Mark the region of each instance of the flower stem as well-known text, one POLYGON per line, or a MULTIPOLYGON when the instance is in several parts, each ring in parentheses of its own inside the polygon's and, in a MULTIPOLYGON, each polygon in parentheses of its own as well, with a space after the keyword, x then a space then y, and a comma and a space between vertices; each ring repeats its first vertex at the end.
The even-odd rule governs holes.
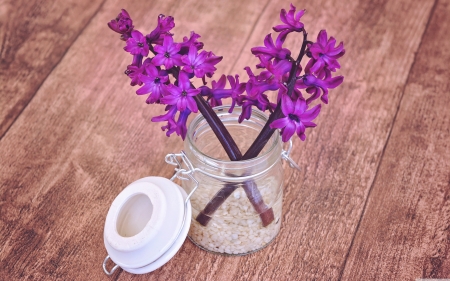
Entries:
POLYGON ((230 160, 234 161, 238 161, 242 159, 242 155, 237 145, 226 128, 217 115, 205 100, 200 95, 196 95, 194 98, 197 104, 199 110, 206 120, 217 137, 221 144, 225 150, 230 160))
MULTIPOLYGON (((196 95, 195 98, 198 108, 210 126, 232 161, 237 161, 242 160, 242 154, 226 128, 213 110, 201 96, 196 95)), ((269 208, 264 202, 262 196, 257 187, 254 181, 246 181, 242 186, 250 202, 261 218, 263 226, 269 225, 274 219, 274 214, 272 208, 269 208)), ((196 219, 201 225, 206 226, 214 213, 222 203, 240 186, 236 184, 227 183, 213 198, 198 215, 196 219)))

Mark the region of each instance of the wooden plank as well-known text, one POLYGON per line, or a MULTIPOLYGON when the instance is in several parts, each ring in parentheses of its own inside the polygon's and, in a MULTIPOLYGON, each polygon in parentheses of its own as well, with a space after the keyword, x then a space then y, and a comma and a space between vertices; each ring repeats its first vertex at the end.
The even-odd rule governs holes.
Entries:
POLYGON ((344 271, 343 280, 414 280, 418 278, 450 278, 450 273, 450 97, 449 92, 450 88, 448 63, 450 59, 450 40, 444 40, 450 28, 450 0, 439 0, 424 36, 404 92, 397 117, 376 178, 372 191, 344 271))
POLYGON ((32 98, 42 83, 64 55, 67 50, 96 12, 103 0, 61 1, 63 2, 45 1, 12 0, 1 2, 0 7, 0 81, 1 88, 0 93, 0 139, 32 98))
MULTIPOLYGON (((161 124, 151 124, 150 117, 163 113, 163 107, 145 105, 145 98, 136 96, 123 72, 130 60, 129 55, 122 51, 124 43, 106 25, 123 7, 120 1, 107 1, 39 90, 34 99, 19 117, 8 133, 0 142, 0 215, 0 279, 5 280, 31 279, 98 280, 104 276, 101 266, 106 254, 103 243, 103 228, 106 214, 112 201, 125 186, 136 179, 150 175, 171 176, 173 168, 163 163, 166 153, 179 151, 182 147, 182 141, 174 137, 167 139, 160 129, 161 124)), ((237 1, 228 3, 221 1, 138 1, 128 3, 126 7, 134 19, 137 28, 148 31, 154 28, 158 14, 174 15, 176 19, 176 36, 179 40, 192 29, 202 35, 206 49, 230 58, 230 64, 235 60, 243 44, 241 37, 248 37, 257 18, 264 6, 260 6, 260 1, 237 1), (206 16, 198 17, 195 11, 201 12, 206 16)), ((190 258, 181 262, 177 259, 171 262, 176 265, 184 264, 189 267, 196 267, 190 262, 202 252, 187 241, 184 253, 193 252, 190 258)), ((169 266, 164 272, 181 276, 180 269, 169 266)), ((209 263, 205 260, 199 270, 207 270, 209 263)), ((224 61, 218 72, 229 66, 224 61)), ((130 278, 129 273, 115 275, 130 278)))
MULTIPOLYGON (((163 109, 143 104, 143 98, 131 97, 132 91, 120 71, 128 62, 128 56, 118 51, 124 45, 105 30, 105 24, 120 8, 117 1, 108 1, 43 85, 33 100, 0 143, 0 153, 6 160, 0 164, 1 199, 0 244, 0 275, 18 279, 32 278, 39 279, 49 278, 95 280, 104 276, 100 266, 105 254, 102 235, 104 220, 111 201, 131 181, 147 175, 170 176, 171 168, 162 164, 164 155, 182 148, 181 140, 173 138, 166 139, 157 125, 148 123, 151 117, 160 113, 163 109)), ((346 43, 347 56, 342 63, 347 81, 340 90, 330 96, 331 104, 324 109, 318 122, 319 126, 310 133, 306 143, 297 142, 294 157, 304 169, 298 175, 287 171, 283 225, 282 231, 274 243, 257 254, 238 258, 223 257, 203 252, 187 241, 172 261, 150 275, 136 276, 121 271, 114 275, 114 279, 201 280, 284 280, 337 279, 342 267, 377 168, 400 98, 410 68, 433 3, 429 0, 416 3, 405 1, 381 1, 374 3, 353 0, 341 1, 322 0, 308 3, 309 14, 304 18, 312 35, 324 27, 346 43)), ((153 27, 156 15, 162 13, 175 15, 178 28, 189 30, 193 21, 196 31, 204 36, 206 48, 226 56, 218 73, 227 70, 238 71, 251 62, 250 46, 261 45, 265 35, 278 20, 279 9, 287 6, 284 1, 271 1, 267 7, 256 1, 183 1, 138 1, 128 7, 139 28, 146 26, 153 27), (221 31, 229 25, 226 35, 221 31), (193 11, 204 12, 201 16, 193 11)), ((299 44, 298 39, 288 44, 299 44)))

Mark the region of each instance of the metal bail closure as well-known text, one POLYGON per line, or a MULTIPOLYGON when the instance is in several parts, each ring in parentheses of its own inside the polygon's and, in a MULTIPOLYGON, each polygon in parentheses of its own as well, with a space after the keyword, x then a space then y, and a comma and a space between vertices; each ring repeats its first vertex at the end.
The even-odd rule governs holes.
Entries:
POLYGON ((110 277, 119 267, 128 272, 136 274, 143 274, 153 271, 167 263, 180 249, 187 236, 189 230, 192 210, 189 198, 198 186, 198 182, 194 178, 190 169, 183 169, 178 157, 182 158, 184 163, 190 163, 183 154, 168 154, 165 162, 178 166, 175 169, 176 173, 171 180, 160 177, 148 177, 137 180, 126 187, 115 199, 111 205, 106 218, 104 230, 104 242, 108 255, 103 262, 103 271, 110 277), (176 178, 183 180, 193 180, 196 186, 189 195, 179 186, 172 181, 176 178), (108 271, 107 266, 109 260, 116 264, 108 271))
POLYGON ((288 163, 290 167, 295 169, 299 171, 301 170, 297 163, 289 156, 292 150, 293 146, 292 140, 289 140, 288 147, 287 151, 286 149, 285 151, 284 148, 281 154, 282 158, 288 163))

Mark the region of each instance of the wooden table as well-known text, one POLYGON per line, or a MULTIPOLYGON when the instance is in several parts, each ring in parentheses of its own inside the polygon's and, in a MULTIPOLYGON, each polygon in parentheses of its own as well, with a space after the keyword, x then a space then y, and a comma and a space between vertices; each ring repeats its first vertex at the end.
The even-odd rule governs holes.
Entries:
MULTIPOLYGON (((313 39, 322 27, 345 44, 346 52, 340 73, 346 77, 343 85, 330 94, 330 104, 324 107, 317 121, 318 127, 310 131, 306 142, 295 140, 293 157, 302 168, 301 172, 285 171, 284 217, 281 231, 275 242, 260 252, 243 257, 228 257, 206 253, 187 240, 180 251, 168 264, 152 273, 138 276, 120 270, 109 279, 119 280, 407 280, 450 277, 450 39, 450 0, 404 0, 356 1, 319 0, 315 1, 295 1, 296 7, 308 9, 303 19, 313 39)), ((100 267, 106 254, 103 244, 103 225, 110 204, 125 186, 135 180, 148 175, 170 176, 173 169, 163 161, 165 155, 182 149, 181 139, 174 137, 166 138, 159 125, 150 122, 150 118, 163 112, 162 107, 145 105, 145 98, 136 96, 123 72, 130 59, 121 49, 125 44, 105 25, 124 7, 130 12, 138 29, 148 32, 154 28, 158 13, 175 16, 178 41, 192 29, 201 35, 206 49, 225 56, 216 73, 238 74, 246 78, 243 66, 256 64, 249 48, 261 45, 264 37, 278 21, 279 9, 288 7, 290 1, 216 1, 138 0, 125 3, 115 0, 11 1, 0 3, 0 280, 109 280, 100 267)), ((287 43, 294 49, 301 42, 300 38, 287 43)))

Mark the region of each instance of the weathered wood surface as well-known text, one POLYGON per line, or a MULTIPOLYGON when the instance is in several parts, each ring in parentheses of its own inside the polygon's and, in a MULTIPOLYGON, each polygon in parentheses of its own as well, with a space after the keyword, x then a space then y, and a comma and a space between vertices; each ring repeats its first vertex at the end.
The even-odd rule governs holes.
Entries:
POLYGON ((32 98, 45 79, 59 62, 74 41, 96 12, 103 0, 59 1, 47 1, 8 0, 0 2, 0 118, 0 139, 32 98))
MULTIPOLYGON (((254 255, 232 258, 205 253, 187 240, 176 256, 165 266, 150 274, 139 276, 120 271, 112 276, 114 280, 324 280, 412 279, 423 276, 449 276, 448 239, 448 188, 449 137, 448 94, 448 70, 444 67, 450 52, 434 41, 444 37, 449 24, 439 27, 448 12, 448 1, 438 4, 428 29, 439 30, 422 38, 432 13, 434 1, 339 1, 323 0, 293 3, 299 8, 308 9, 304 21, 313 40, 322 27, 345 43, 347 53, 342 62, 345 83, 330 95, 330 105, 324 107, 316 128, 309 134, 306 142, 295 141, 294 157, 303 169, 299 174, 286 170, 286 181, 283 228, 275 243, 254 255), (422 99, 423 92, 432 97, 425 104, 422 99), (419 45, 421 50, 410 74, 419 45), (426 174, 417 175, 423 166, 426 174), (406 206, 411 214, 398 206, 406 206), (416 249, 409 255, 412 244, 416 249), (384 188, 392 185, 392 192, 384 188)), ((117 194, 131 181, 149 175, 170 176, 172 168, 163 164, 164 154, 181 150, 182 142, 174 137, 167 139, 156 124, 149 123, 150 118, 162 112, 162 107, 145 105, 143 97, 135 96, 122 72, 129 60, 128 54, 120 51, 124 44, 105 25, 123 6, 130 12, 138 29, 147 31, 154 27, 158 13, 174 16, 177 24, 175 32, 179 39, 193 29, 201 35, 207 49, 224 56, 217 73, 238 73, 245 77, 242 67, 255 62, 249 52, 251 46, 262 45, 263 38, 278 21, 279 10, 290 3, 283 1, 135 1, 127 3, 107 0, 50 74, 0 142, 0 279, 13 280, 27 279, 108 280, 100 267, 106 252, 103 245, 103 224, 109 206, 117 194)), ((8 32, 9 27, 1 26, 0 34, 8 32)), ((299 45, 300 40, 291 40, 289 46, 299 45)), ((37 49, 42 48, 42 42, 34 42, 37 49)), ((89 11, 77 12, 86 18, 89 11)), ((2 79, 13 79, 2 72, 2 79)))
POLYGON ((399 111, 368 201, 367 205, 348 259, 343 278, 350 280, 413 280, 420 277, 433 278, 450 278, 450 272, 450 93, 450 70, 448 66, 450 59, 450 40, 441 40, 447 37, 450 26, 450 1, 438 1, 424 36, 402 97, 399 111))

